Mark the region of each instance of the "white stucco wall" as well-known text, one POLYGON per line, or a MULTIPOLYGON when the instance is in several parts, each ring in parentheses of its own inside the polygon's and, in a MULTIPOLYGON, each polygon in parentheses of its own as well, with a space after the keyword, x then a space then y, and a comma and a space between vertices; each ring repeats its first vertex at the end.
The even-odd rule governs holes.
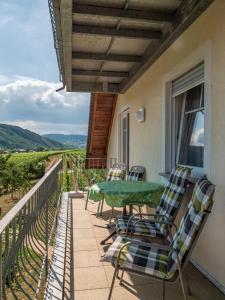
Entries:
POLYGON ((156 181, 161 182, 161 177, 157 174, 161 171, 164 171, 164 152, 165 130, 164 126, 165 84, 165 79, 166 75, 180 70, 193 62, 195 57, 202 51, 202 53, 207 52, 208 58, 209 89, 211 93, 208 100, 211 105, 211 112, 209 111, 207 115, 208 129, 211 134, 209 142, 209 154, 207 159, 208 169, 208 176, 216 186, 215 201, 212 213, 209 218, 202 234, 192 256, 195 261, 221 284, 225 287, 225 17, 225 0, 215 0, 215 2, 182 35, 125 94, 119 96, 114 119, 108 151, 108 157, 116 157, 118 154, 118 116, 121 111, 129 106, 130 110, 130 165, 135 164, 145 165, 147 169, 147 180, 156 181), (142 105, 146 110, 146 121, 143 123, 138 123, 134 114, 142 105))

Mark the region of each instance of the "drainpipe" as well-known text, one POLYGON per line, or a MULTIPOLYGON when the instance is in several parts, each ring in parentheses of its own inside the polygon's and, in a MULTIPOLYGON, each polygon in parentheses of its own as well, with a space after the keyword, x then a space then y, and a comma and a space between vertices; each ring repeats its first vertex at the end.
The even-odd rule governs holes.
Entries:
POLYGON ((56 88, 56 92, 58 92, 64 89, 66 85, 65 84, 63 81, 63 86, 57 89, 56 88))

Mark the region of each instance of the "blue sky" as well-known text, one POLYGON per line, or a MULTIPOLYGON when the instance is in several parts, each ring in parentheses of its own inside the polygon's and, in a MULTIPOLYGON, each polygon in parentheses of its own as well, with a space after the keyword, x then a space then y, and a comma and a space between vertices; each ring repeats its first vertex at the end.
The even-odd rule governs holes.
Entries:
POLYGON ((48 133, 87 133, 87 127, 90 95, 79 93, 67 93, 64 91, 56 94, 55 89, 60 86, 59 79, 59 74, 54 47, 47 0, 0 0, 0 38, 1 42, 0 53, 0 123, 14 124, 34 131, 41 134, 48 133))

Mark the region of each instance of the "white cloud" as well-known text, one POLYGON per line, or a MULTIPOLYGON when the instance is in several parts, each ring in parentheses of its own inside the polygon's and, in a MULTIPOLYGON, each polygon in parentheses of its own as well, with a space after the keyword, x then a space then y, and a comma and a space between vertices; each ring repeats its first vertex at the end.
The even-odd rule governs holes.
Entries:
POLYGON ((0 75, 0 103, 1 107, 0 114, 0 122, 11 123, 16 121, 19 127, 21 123, 28 129, 32 129, 43 132, 44 128, 49 125, 49 131, 51 126, 50 124, 54 124, 55 128, 61 132, 71 130, 74 134, 78 130, 87 130, 88 115, 89 107, 90 95, 82 93, 68 93, 64 91, 56 92, 56 90, 60 85, 53 82, 42 81, 31 78, 16 76, 12 78, 0 75), (43 126, 39 124, 44 124, 43 126))
POLYGON ((204 146, 204 128, 201 128, 197 130, 192 134, 191 141, 191 146, 204 146))

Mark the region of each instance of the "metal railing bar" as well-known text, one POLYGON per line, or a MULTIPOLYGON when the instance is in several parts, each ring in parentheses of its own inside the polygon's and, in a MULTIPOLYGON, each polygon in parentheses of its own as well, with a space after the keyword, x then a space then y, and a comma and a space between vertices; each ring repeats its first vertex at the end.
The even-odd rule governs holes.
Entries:
POLYGON ((61 159, 41 178, 38 182, 19 202, 0 220, 0 234, 3 232, 7 225, 9 225, 12 221, 13 219, 25 205, 39 188, 40 188, 49 176, 56 170, 57 170, 60 165, 61 165, 62 159, 61 159))

